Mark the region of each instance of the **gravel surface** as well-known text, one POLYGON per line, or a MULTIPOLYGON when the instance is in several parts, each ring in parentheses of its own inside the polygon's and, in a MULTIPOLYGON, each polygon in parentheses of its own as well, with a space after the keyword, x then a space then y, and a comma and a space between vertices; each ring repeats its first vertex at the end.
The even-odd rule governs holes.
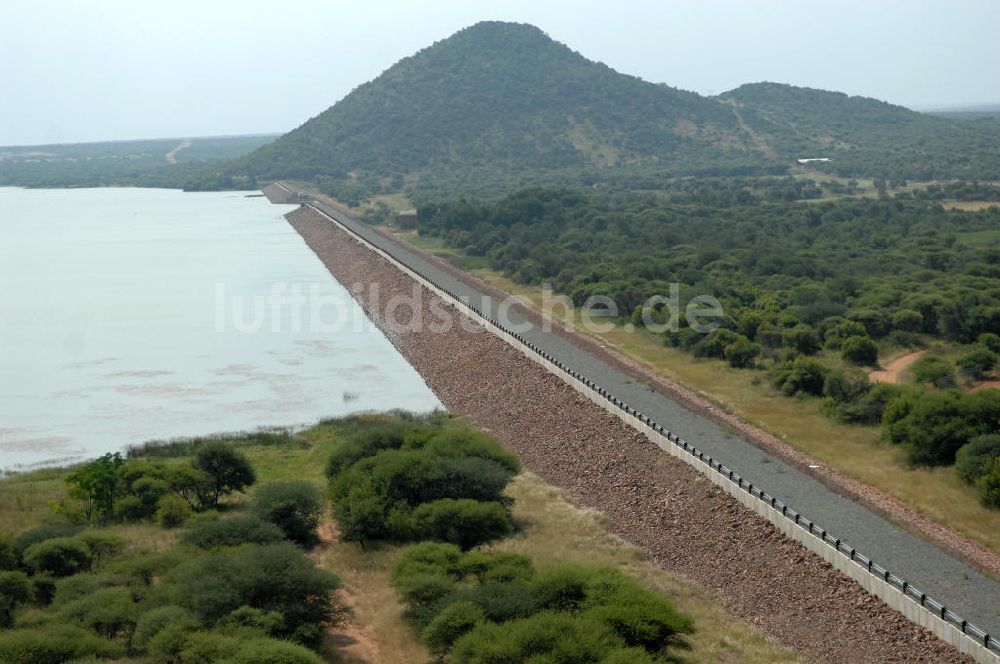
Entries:
MULTIPOLYGON (((655 445, 488 332, 466 325, 453 325, 449 331, 413 331, 387 321, 368 299, 368 293, 356 294, 361 305, 451 411, 464 416, 519 454, 528 468, 564 490, 574 503, 606 513, 610 531, 643 548, 655 562, 716 592, 731 613, 751 623, 814 662, 949 662, 970 661, 951 647, 909 621, 718 489, 690 466, 661 452, 655 445)), ((397 293, 412 293, 414 280, 312 211, 299 210, 287 215, 291 223, 342 284, 378 283, 383 301, 397 293)), ((441 309, 460 316, 424 289, 421 315, 433 320, 441 309)))

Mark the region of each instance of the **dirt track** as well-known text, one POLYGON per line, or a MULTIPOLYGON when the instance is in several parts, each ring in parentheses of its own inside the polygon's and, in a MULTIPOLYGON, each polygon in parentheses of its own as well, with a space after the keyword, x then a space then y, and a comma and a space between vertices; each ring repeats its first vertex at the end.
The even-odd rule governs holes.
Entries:
MULTIPOLYGON (((688 466, 660 452, 654 445, 489 333, 468 331, 458 324, 446 332, 404 331, 390 327, 361 295, 359 302, 451 411, 465 416, 521 455, 527 467, 551 483, 562 487, 576 504, 605 512, 612 531, 646 550, 654 561, 717 592, 731 613, 753 623, 780 642, 819 662, 947 662, 968 660, 929 633, 921 630, 730 498, 688 466)), ((383 299, 412 290, 414 281, 311 211, 300 210, 289 214, 289 220, 342 284, 379 283, 383 299)), ((424 290, 425 317, 433 320, 432 296, 424 290)))

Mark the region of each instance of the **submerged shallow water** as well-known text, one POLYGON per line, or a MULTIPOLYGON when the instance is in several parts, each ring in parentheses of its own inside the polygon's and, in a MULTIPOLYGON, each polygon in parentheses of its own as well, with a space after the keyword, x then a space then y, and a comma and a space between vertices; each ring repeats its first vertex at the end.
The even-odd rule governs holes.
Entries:
POLYGON ((397 408, 425 410, 441 406, 422 379, 374 326, 282 217, 291 208, 240 192, 184 193, 172 190, 121 188, 61 190, 0 189, 0 470, 98 455, 146 440, 270 426, 301 426, 322 418, 362 410, 397 408))

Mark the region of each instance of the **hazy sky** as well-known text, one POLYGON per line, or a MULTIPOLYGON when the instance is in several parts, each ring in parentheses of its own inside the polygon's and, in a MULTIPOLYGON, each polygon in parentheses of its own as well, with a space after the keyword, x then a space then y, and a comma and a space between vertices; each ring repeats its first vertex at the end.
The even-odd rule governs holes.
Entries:
POLYGON ((494 19, 533 23, 589 58, 605 62, 617 70, 709 95, 749 82, 768 80, 861 94, 915 107, 1000 103, 1000 3, 995 0, 829 0, 821 2, 810 0, 515 0, 500 2, 444 0, 270 0, 0 0, 0 145, 290 131, 401 58, 476 21, 494 19))

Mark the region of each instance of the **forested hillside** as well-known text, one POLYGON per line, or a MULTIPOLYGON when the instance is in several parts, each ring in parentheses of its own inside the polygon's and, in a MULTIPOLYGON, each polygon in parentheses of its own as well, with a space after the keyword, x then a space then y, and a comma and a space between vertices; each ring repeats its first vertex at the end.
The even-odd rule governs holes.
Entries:
POLYGON ((315 182, 323 190, 355 205, 371 195, 406 190, 413 201, 428 202, 465 196, 497 198, 527 186, 572 186, 641 181, 651 188, 679 175, 764 175, 784 173, 798 158, 829 157, 820 167, 838 175, 890 180, 946 178, 1000 179, 1000 122, 994 117, 965 122, 923 114, 873 99, 771 83, 750 84, 716 97, 706 97, 619 73, 560 44, 532 25, 486 22, 474 25, 403 60, 290 133, 233 164, 229 173, 266 179, 289 178, 315 182))
POLYGON ((874 99, 774 83, 746 84, 719 97, 734 105, 746 124, 782 155, 802 157, 827 157, 831 162, 814 164, 820 168, 844 176, 926 180, 951 178, 970 179, 1000 179, 1000 119, 986 117, 965 121, 924 114, 874 99))

